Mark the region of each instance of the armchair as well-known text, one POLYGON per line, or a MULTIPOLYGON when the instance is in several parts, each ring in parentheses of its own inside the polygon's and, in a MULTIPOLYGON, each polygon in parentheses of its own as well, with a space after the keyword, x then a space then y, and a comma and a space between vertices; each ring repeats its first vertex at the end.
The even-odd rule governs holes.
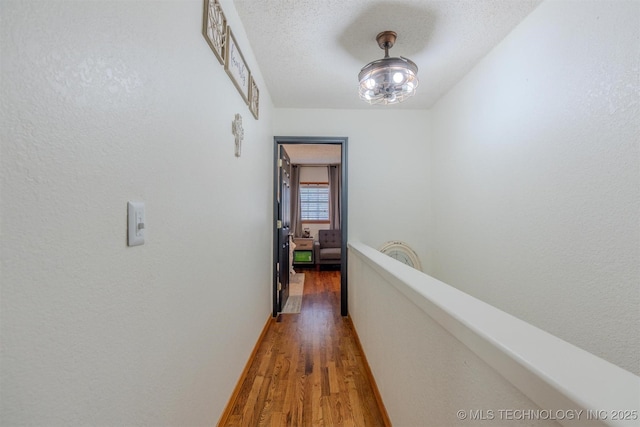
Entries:
POLYGON ((341 230, 337 229, 335 230, 319 230, 318 241, 314 242, 314 257, 317 268, 319 268, 321 264, 341 264, 341 230))

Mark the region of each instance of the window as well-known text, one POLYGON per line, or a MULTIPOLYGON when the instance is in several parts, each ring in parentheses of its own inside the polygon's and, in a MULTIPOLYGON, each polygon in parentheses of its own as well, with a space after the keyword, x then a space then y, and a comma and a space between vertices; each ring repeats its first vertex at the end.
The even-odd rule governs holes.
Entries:
POLYGON ((328 184, 318 184, 300 183, 300 201, 301 221, 329 221, 329 188, 328 184))

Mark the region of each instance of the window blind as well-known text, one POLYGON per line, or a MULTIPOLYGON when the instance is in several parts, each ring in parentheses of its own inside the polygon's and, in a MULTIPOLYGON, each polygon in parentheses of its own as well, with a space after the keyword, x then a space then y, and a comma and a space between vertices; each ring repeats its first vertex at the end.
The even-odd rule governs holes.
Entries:
POLYGON ((328 185, 316 184, 300 184, 300 201, 301 221, 329 221, 329 189, 328 185))

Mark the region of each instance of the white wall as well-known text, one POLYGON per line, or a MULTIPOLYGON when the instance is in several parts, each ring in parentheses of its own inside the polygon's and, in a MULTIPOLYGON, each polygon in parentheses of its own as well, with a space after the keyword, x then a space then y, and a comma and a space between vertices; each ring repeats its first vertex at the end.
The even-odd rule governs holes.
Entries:
POLYGON ((203 1, 45 2, 1 1, 1 158, 2 344, 0 425, 170 425, 209 426, 216 423, 271 310, 271 193, 272 119, 271 102, 231 0, 223 0, 223 8, 261 90, 260 120, 256 122, 201 34, 203 1), (144 246, 126 247, 126 206, 128 199, 146 202, 147 241, 144 246), (231 123, 236 112, 243 115, 245 136, 241 158, 235 158, 231 123))
MULTIPOLYGON (((513 409, 524 411, 539 409, 535 403, 502 376, 513 368, 510 363, 506 363, 502 372, 496 370, 458 339, 462 334, 478 344, 484 342, 486 330, 470 332, 455 319, 446 326, 459 331, 457 336, 442 326, 443 316, 435 317, 434 313, 447 313, 450 307, 438 305, 445 299, 436 301, 428 299, 425 295, 437 295, 443 290, 438 281, 428 276, 418 277, 402 270, 410 268, 386 257, 386 264, 380 264, 361 253, 363 245, 353 243, 359 247, 349 249, 349 310, 389 416, 394 426, 402 427, 425 426, 471 426, 484 425, 509 426, 558 426, 554 421, 514 418, 502 415, 498 410, 513 409), (424 306, 430 306, 431 310, 425 311, 424 306), (477 418, 484 417, 484 424, 477 418)), ((461 306, 472 307, 461 297, 461 306)), ((478 313, 474 307, 471 312, 478 313)))
POLYGON ((376 247, 390 240, 402 240, 409 244, 417 253, 421 260, 424 270, 428 272, 431 245, 430 230, 425 224, 430 224, 430 205, 428 192, 430 175, 429 154, 429 138, 430 126, 429 113, 424 111, 369 108, 360 110, 274 109, 274 134, 281 136, 348 136, 348 237, 376 247))
POLYGON ((328 170, 326 166, 321 167, 317 167, 301 166, 299 174, 300 174, 300 182, 328 183, 329 180, 328 175, 328 170))
POLYGON ((433 109, 433 177, 434 234, 437 248, 434 269, 435 277, 635 373, 640 373, 640 184, 638 138, 640 134, 639 69, 640 4, 636 1, 599 1, 587 2, 547 1, 535 10, 433 109))

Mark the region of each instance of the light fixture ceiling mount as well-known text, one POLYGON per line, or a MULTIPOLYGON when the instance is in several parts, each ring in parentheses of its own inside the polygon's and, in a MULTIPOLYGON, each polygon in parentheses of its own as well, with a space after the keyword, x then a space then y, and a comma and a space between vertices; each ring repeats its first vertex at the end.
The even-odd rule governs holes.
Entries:
POLYGON ((392 48, 397 38, 397 34, 393 31, 383 31, 376 36, 376 40, 378 44, 381 49, 385 50, 385 57, 388 57, 388 49, 392 48))
POLYGON ((376 40, 380 48, 385 51, 385 57, 370 63, 363 67, 358 76, 359 82, 359 93, 362 100, 371 104, 393 104, 401 102, 414 95, 419 82, 417 76, 418 66, 412 61, 403 57, 389 57, 389 51, 395 43, 398 35, 393 31, 383 31, 376 36, 376 40))

